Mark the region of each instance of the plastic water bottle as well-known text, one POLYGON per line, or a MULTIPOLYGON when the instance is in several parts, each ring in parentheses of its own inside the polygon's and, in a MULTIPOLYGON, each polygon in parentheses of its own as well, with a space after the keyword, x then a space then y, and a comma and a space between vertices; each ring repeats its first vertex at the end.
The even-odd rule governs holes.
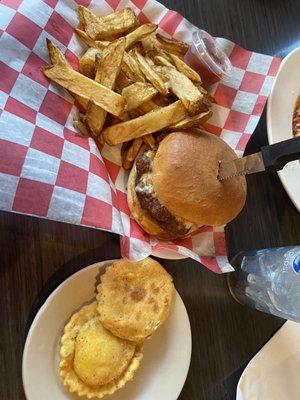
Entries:
POLYGON ((300 246, 292 246, 290 247, 272 248, 239 253, 231 262, 236 271, 228 274, 228 284, 233 297, 242 304, 246 304, 259 310, 268 313, 287 319, 300 322, 300 246))

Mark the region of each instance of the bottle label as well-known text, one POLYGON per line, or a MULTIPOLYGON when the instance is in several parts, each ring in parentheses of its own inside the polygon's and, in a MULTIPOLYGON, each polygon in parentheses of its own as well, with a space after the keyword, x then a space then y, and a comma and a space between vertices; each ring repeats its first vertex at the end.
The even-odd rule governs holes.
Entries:
POLYGON ((300 272, 300 254, 298 255, 297 255, 293 261, 293 269, 295 273, 299 274, 300 272))

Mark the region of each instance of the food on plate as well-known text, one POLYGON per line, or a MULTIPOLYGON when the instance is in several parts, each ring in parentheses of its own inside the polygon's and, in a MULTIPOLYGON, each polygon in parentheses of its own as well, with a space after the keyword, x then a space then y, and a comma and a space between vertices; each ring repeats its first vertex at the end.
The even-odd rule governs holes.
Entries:
POLYGON ((127 381, 132 380, 139 366, 143 356, 142 349, 144 340, 149 338, 168 317, 172 302, 174 287, 171 277, 159 263, 149 258, 147 258, 139 262, 134 262, 124 259, 115 261, 107 267, 105 273, 100 276, 100 283, 97 287, 96 301, 82 307, 73 314, 65 326, 61 340, 59 372, 64 384, 71 393, 90 398, 101 398, 107 394, 111 394, 125 385, 127 381))
POLYGON ((114 115, 118 116, 125 110, 126 102, 123 97, 102 85, 94 81, 75 71, 67 65, 58 64, 44 68, 44 74, 49 78, 77 95, 78 95, 87 100, 93 99, 93 103, 114 115))
POLYGON ((201 84, 201 78, 197 72, 190 67, 179 57, 174 54, 171 53, 170 56, 176 67, 178 71, 182 73, 187 77, 192 80, 201 84))
POLYGON ((155 56, 154 60, 157 66, 158 65, 165 66, 169 67, 174 68, 174 65, 165 57, 161 55, 156 55, 158 56, 155 56))
POLYGON ((127 381, 132 380, 135 372, 138 368, 142 357, 141 346, 115 336, 105 329, 101 323, 97 309, 97 302, 95 301, 89 305, 83 307, 71 317, 70 321, 65 326, 61 342, 59 371, 65 385, 71 393, 75 393, 81 396, 85 395, 88 398, 101 398, 107 394, 111 394, 125 385, 127 381))
POLYGON ((145 231, 163 240, 169 240, 190 235, 199 226, 203 225, 218 226, 223 225, 235 218, 244 206, 246 195, 246 178, 242 176, 220 182, 217 177, 220 162, 233 160, 237 157, 234 151, 222 140, 216 136, 202 131, 171 132, 159 144, 157 150, 148 150, 141 156, 137 158, 135 165, 130 174, 128 184, 128 202, 132 215, 145 231))
POLYGON ((82 6, 78 6, 78 16, 81 24, 88 36, 94 39, 109 39, 115 35, 127 32, 132 28, 134 28, 137 24, 136 17, 132 9, 128 8, 124 9, 108 15, 102 17, 98 17, 86 8, 82 6))
POLYGON ((132 168, 134 161, 141 150, 146 150, 143 146, 143 139, 141 138, 137 138, 127 143, 126 143, 125 147, 121 153, 122 157, 122 164, 125 169, 128 170, 132 168))
POLYGON ((46 43, 50 60, 53 65, 57 64, 61 64, 69 66, 69 64, 65 57, 59 48, 47 38, 46 41, 46 43))
POLYGON ((167 67, 161 67, 160 69, 163 75, 167 77, 169 82, 170 90, 180 99, 190 115, 194 115, 198 113, 201 109, 203 102, 203 95, 200 91, 192 82, 187 76, 173 68, 167 67))
POLYGON ((156 88, 158 92, 164 95, 168 95, 168 89, 161 78, 156 72, 146 58, 142 56, 139 52, 136 51, 135 54, 136 59, 138 63, 140 69, 144 75, 147 80, 156 88))
POLYGON ((95 77, 95 64, 97 55, 101 56, 101 50, 96 48, 89 48, 79 60, 78 66, 79 68, 79 72, 84 75, 92 79, 96 78, 95 77))
POLYGON ((145 78, 135 58, 130 54, 126 52, 124 55, 124 61, 122 66, 122 70, 126 76, 134 82, 145 82, 145 78))
POLYGON ((156 89, 150 84, 141 82, 136 82, 126 87, 122 91, 122 95, 126 100, 126 110, 129 111, 136 109, 144 103, 150 100, 158 93, 156 89))
POLYGON ((293 132, 294 136, 300 136, 300 96, 297 101, 293 116, 293 132))
POLYGON ((177 102, 173 103, 168 106, 159 108, 137 118, 124 122, 116 124, 106 128, 102 131, 103 137, 106 142, 111 145, 116 145, 147 134, 160 131, 168 126, 181 120, 189 114, 179 99, 177 102))
POLYGON ((73 119, 73 124, 74 126, 80 134, 84 137, 88 137, 90 136, 90 132, 87 127, 85 123, 81 120, 84 118, 80 115, 75 115, 73 119))
POLYGON ((103 16, 98 16, 85 7, 80 5, 76 10, 80 24, 75 30, 78 37, 86 43, 89 47, 79 59, 79 72, 74 71, 64 55, 56 45, 47 40, 47 44, 51 65, 44 69, 45 75, 69 91, 79 109, 79 113, 74 116, 74 126, 81 136, 94 138, 97 145, 103 144, 114 145, 125 143, 122 159, 124 168, 128 169, 132 167, 136 156, 143 151, 157 146, 158 138, 169 133, 175 128, 185 129, 203 124, 211 115, 210 109, 214 100, 201 85, 201 77, 182 60, 190 45, 163 36, 156 31, 157 25, 150 23, 139 25, 133 10, 128 8, 103 16))
POLYGON ((132 46, 143 39, 143 38, 147 36, 153 32, 157 29, 157 25, 150 23, 148 23, 140 26, 125 36, 126 42, 126 49, 130 48, 132 46))
POLYGON ((139 343, 150 337, 156 330, 167 318, 169 314, 174 290, 174 286, 171 277, 158 262, 150 258, 138 262, 134 262, 124 259, 115 262, 107 268, 105 273, 101 277, 101 281, 97 289, 98 310, 101 322, 103 326, 116 336, 135 342, 139 343))
POLYGON ((101 41, 95 40, 91 38, 87 35, 85 31, 81 30, 82 29, 75 28, 74 30, 75 32, 78 36, 80 38, 88 45, 92 48, 96 48, 101 49, 105 48, 110 42, 108 41, 101 41))
POLYGON ((212 111, 210 109, 209 111, 201 112, 201 113, 191 117, 189 116, 182 120, 167 128, 167 130, 178 130, 182 129, 195 128, 200 126, 206 122, 212 115, 212 111))
MULTIPOLYGON (((120 71, 124 53, 125 49, 125 42, 124 38, 122 38, 116 41, 115 41, 110 44, 104 49, 102 54, 101 61, 98 66, 95 72, 95 82, 96 82, 108 88, 109 89, 113 90, 115 85, 116 79, 120 71)), ((90 102, 86 114, 86 122, 91 132, 95 137, 99 136, 105 121, 107 112, 102 108, 90 102)))
MULTIPOLYGON (((53 65, 62 64, 60 65, 65 65, 70 67, 70 65, 65 57, 59 48, 53 43, 48 39, 46 39, 46 42, 48 50, 50 60, 53 65)), ((87 99, 75 94, 75 93, 70 92, 71 94, 77 102, 80 107, 84 110, 86 110, 88 106, 89 101, 87 99)), ((78 129, 80 133, 83 133, 81 129, 75 128, 78 129)), ((78 120, 78 118, 75 119, 78 120)))
POLYGON ((167 53, 175 54, 181 57, 182 57, 186 54, 189 49, 189 45, 183 42, 181 42, 171 38, 168 38, 160 34, 157 34, 156 37, 159 42, 164 49, 167 53))

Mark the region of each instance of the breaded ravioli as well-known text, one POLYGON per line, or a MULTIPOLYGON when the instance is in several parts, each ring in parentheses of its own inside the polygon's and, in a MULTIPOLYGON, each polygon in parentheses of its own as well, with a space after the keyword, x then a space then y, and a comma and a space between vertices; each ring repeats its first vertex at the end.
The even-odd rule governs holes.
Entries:
POLYGON ((138 368, 142 355, 140 347, 133 343, 113 335, 102 326, 97 310, 97 302, 91 304, 83 307, 76 313, 72 316, 70 321, 65 327, 64 334, 61 341, 61 351, 60 374, 63 379, 64 383, 68 388, 70 392, 74 392, 80 395, 85 395, 89 398, 95 397, 100 398, 107 394, 111 394, 118 389, 125 385, 125 383, 133 378, 134 373, 138 368))
POLYGON ((107 268, 105 273, 101 277, 101 283, 97 286, 98 293, 97 297, 98 305, 98 310, 103 326, 116 336, 135 342, 141 342, 152 335, 155 330, 165 321, 169 313, 174 289, 172 278, 159 263, 149 257, 139 262, 134 262, 124 259, 115 262, 107 268))

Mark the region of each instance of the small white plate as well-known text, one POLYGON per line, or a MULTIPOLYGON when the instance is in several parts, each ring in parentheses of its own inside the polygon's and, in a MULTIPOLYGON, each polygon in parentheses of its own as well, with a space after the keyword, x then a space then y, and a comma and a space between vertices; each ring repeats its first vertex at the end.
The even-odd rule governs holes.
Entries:
POLYGON ((299 375, 300 361, 300 346, 299 342, 300 334, 300 324, 292 321, 287 321, 251 360, 245 369, 240 378, 237 389, 236 400, 251 400, 255 399, 270 400, 294 400, 299 399, 300 385, 299 375))
MULTIPOLYGON (((23 384, 27 400, 62 400, 79 399, 79 397, 69 393, 62 383, 58 373, 59 355, 59 343, 64 326, 71 316, 82 304, 91 300, 95 295, 95 284, 98 280, 99 276, 112 261, 111 260, 94 264, 79 271, 64 281, 48 298, 35 317, 28 334, 24 348, 22 370, 23 384)), ((184 304, 176 290, 170 315, 167 321, 144 345, 144 355, 141 365, 132 382, 128 382, 126 386, 107 398, 109 400, 176 400, 182 389, 189 369, 191 353, 191 330, 188 315, 184 304)))
MULTIPOLYGON (((267 117, 268 139, 270 144, 276 143, 293 137, 292 128, 292 118, 297 99, 300 94, 300 47, 288 54, 282 62, 271 93, 268 101, 267 110, 267 117)), ((278 173, 282 183, 290 198, 300 212, 300 163, 298 160, 289 163, 278 173)))

